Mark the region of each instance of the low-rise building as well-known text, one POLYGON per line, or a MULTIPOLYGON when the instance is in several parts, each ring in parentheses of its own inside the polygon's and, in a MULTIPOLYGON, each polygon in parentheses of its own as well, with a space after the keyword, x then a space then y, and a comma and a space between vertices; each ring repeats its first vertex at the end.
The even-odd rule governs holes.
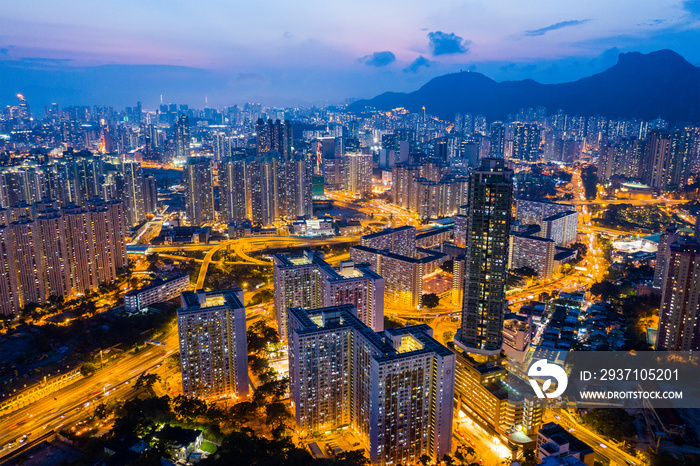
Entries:
POLYGON ((180 293, 188 289, 190 285, 190 279, 188 274, 181 274, 173 278, 162 280, 156 280, 146 286, 125 294, 124 299, 125 310, 132 312, 140 310, 154 304, 170 300, 178 297, 180 293))
MULTIPOLYGON (((575 435, 569 432, 563 427, 555 423, 551 422, 542 426, 538 432, 537 437, 537 452, 539 460, 542 461, 546 458, 553 457, 562 460, 569 457, 575 458, 588 466, 593 466, 595 461, 595 452, 589 445, 575 437, 575 435)), ((553 464, 567 465, 570 463, 562 462, 553 464)))

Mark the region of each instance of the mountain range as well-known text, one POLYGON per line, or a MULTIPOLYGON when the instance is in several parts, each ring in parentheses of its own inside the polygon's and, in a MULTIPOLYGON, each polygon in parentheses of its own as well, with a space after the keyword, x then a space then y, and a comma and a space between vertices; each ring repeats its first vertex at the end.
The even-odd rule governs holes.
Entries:
POLYGON ((416 91, 408 93, 387 92, 373 98, 354 102, 348 109, 359 112, 365 109, 390 110, 401 106, 415 113, 426 107, 426 112, 446 120, 452 120, 457 112, 483 115, 490 120, 504 119, 509 113, 515 113, 521 108, 545 106, 551 114, 561 108, 566 114, 588 116, 600 115, 610 118, 640 118, 648 121, 660 117, 673 122, 700 122, 700 68, 693 65, 672 50, 661 50, 647 54, 636 52, 620 54, 616 64, 603 72, 571 82, 556 84, 543 84, 530 80, 497 82, 480 73, 474 72, 461 72, 436 77, 416 91))

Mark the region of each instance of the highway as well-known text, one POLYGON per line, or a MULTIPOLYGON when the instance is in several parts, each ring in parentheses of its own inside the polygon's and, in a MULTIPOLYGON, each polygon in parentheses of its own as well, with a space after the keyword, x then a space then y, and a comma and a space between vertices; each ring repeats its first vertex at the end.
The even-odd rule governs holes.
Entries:
POLYGON ((105 369, 97 371, 93 376, 79 378, 73 383, 5 417, 0 420, 0 444, 5 447, 0 453, 0 457, 9 452, 8 443, 13 442, 16 449, 16 441, 26 434, 30 438, 41 435, 46 429, 53 429, 57 431, 64 426, 69 426, 76 419, 86 417, 92 409, 85 406, 86 402, 92 404, 109 390, 112 396, 122 399, 128 398, 134 382, 142 372, 155 368, 163 359, 178 349, 176 326, 165 335, 166 347, 150 345, 136 354, 130 353, 111 363, 105 369))
MULTIPOLYGON (((0 419, 0 458, 18 449, 18 441, 25 435, 31 440, 53 429, 57 432, 62 429, 74 425, 92 414, 95 402, 107 396, 123 401, 138 395, 140 391, 134 389, 133 385, 140 375, 146 371, 158 373, 166 386, 177 381, 177 377, 173 380, 179 369, 168 369, 163 362, 165 358, 179 350, 177 326, 173 325, 161 340, 165 345, 149 345, 136 354, 130 353, 122 356, 119 360, 112 362, 105 368, 88 377, 82 377, 60 390, 49 395, 44 398, 0 419), (7 447, 9 443, 13 444, 12 448, 7 447)), ((249 325, 262 317, 252 307, 247 319, 249 325)))
POLYGON ((568 430, 580 440, 593 448, 596 453, 607 458, 611 461, 611 465, 627 466, 629 460, 633 464, 642 464, 640 460, 622 450, 615 444, 610 441, 605 439, 578 422, 566 410, 551 410, 546 412, 544 422, 555 422, 568 430))

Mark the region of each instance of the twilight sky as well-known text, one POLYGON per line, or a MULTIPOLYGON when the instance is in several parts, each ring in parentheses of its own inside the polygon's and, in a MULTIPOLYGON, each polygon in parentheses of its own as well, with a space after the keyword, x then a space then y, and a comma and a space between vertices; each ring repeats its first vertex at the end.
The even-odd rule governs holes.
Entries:
POLYGON ((697 66, 700 62, 700 0, 513 0, 437 1, 417 0, 331 1, 325 0, 238 2, 227 0, 122 0, 118 2, 24 0, 4 3, 0 12, 0 105, 15 104, 18 91, 24 94, 35 111, 47 104, 107 104, 122 107, 141 100, 145 108, 154 108, 161 99, 203 108, 206 95, 210 106, 222 106, 249 101, 279 106, 342 103, 347 97, 371 97, 387 90, 413 91, 435 76, 466 69, 480 72, 498 81, 530 78, 546 83, 571 81, 613 66, 620 52, 672 49, 697 66))

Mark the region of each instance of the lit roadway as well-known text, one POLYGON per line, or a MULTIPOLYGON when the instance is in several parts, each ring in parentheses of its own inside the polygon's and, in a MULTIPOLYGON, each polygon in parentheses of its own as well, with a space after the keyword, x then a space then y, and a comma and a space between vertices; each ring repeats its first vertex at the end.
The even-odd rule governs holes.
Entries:
POLYGON ((0 452, 0 456, 9 453, 7 443, 20 439, 24 435, 29 436, 29 441, 51 429, 59 430, 62 426, 67 426, 72 419, 86 416, 92 409, 83 407, 86 402, 92 402, 102 396, 104 391, 117 389, 116 394, 121 400, 127 394, 140 374, 147 370, 155 368, 166 356, 176 351, 178 346, 176 325, 163 338, 166 347, 149 345, 138 353, 130 353, 122 356, 116 361, 110 362, 106 368, 98 371, 93 376, 77 378, 75 382, 41 399, 0 419, 0 444, 6 447, 0 452))
MULTIPOLYGON (((129 352, 115 361, 109 362, 105 369, 99 370, 92 376, 79 378, 69 385, 27 406, 0 418, 0 448, 0 458, 16 450, 18 445, 17 441, 27 434, 28 442, 52 430, 58 431, 63 428, 68 428, 79 421, 88 417, 93 413, 95 401, 106 396, 115 397, 121 401, 138 395, 139 391, 133 389, 134 383, 144 371, 154 372, 161 376, 164 383, 170 374, 179 370, 167 369, 167 365, 163 364, 165 358, 179 350, 177 334, 177 326, 173 325, 161 340, 165 345, 148 345, 136 354, 129 352), (9 442, 13 442, 13 448, 8 448, 9 442), (89 406, 84 406, 89 401, 89 406)), ((250 312, 248 318, 248 325, 262 316, 250 312)))
POLYGON ((642 464, 642 461, 634 456, 627 453, 619 448, 613 443, 587 428, 576 421, 566 410, 547 411, 544 418, 544 422, 555 422, 568 430, 579 439, 587 444, 597 453, 611 460, 611 465, 618 465, 623 466, 627 465, 626 461, 630 461, 633 464, 642 464))

